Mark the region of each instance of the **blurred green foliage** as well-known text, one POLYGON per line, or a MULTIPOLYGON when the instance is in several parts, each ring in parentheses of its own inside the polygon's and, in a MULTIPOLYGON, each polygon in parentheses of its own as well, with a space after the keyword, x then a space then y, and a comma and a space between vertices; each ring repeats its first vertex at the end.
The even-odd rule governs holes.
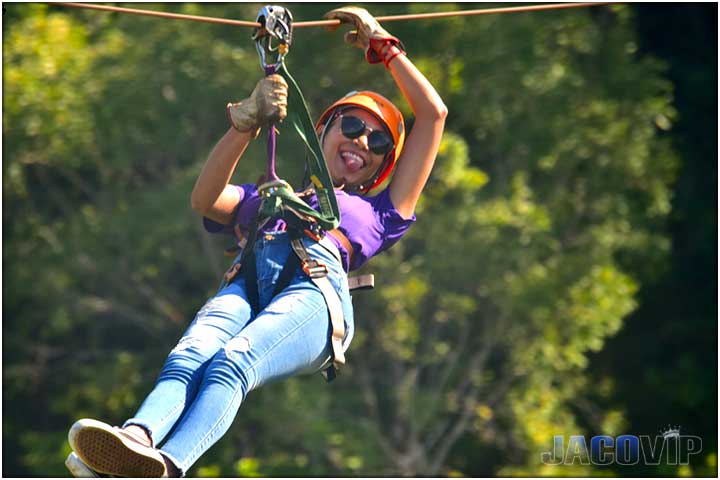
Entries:
MULTIPOLYGON (((611 376, 595 382, 587 364, 638 305, 638 289, 666 274, 670 248, 666 227, 679 160, 662 132, 671 130, 677 115, 663 62, 639 53, 631 9, 623 4, 589 9, 386 24, 406 45, 410 56, 437 88, 451 111, 436 167, 418 209, 418 221, 402 243, 370 263, 381 289, 355 298, 358 330, 345 372, 333 385, 325 386, 319 376, 295 379, 251 393, 231 431, 189 472, 195 476, 323 476, 594 475, 612 473, 584 467, 541 466, 539 453, 551 449, 553 435, 589 433, 623 434, 628 422, 611 376)), ((63 476, 67 429, 75 419, 88 416, 119 424, 133 413, 151 387, 168 351, 207 297, 212 294, 227 263, 222 240, 207 236, 189 207, 189 192, 208 152, 227 127, 224 105, 247 95, 261 74, 247 29, 28 4, 7 4, 3 22, 3 454, 5 475, 63 476)), ((350 89, 368 88, 384 92, 410 114, 390 76, 322 29, 297 30, 288 63, 314 114, 350 89)), ((255 18, 258 4, 142 4, 142 8, 241 19, 255 18)), ((236 173, 235 182, 255 182, 264 162, 264 142, 254 142, 236 173)), ((281 135, 279 170, 299 179, 303 156, 289 135, 281 135)), ((467 4, 372 4, 375 15, 475 7, 467 4)), ((334 5, 292 4, 295 19, 317 19, 334 5)), ((710 450, 701 464, 663 473, 704 475, 718 471, 710 450)))

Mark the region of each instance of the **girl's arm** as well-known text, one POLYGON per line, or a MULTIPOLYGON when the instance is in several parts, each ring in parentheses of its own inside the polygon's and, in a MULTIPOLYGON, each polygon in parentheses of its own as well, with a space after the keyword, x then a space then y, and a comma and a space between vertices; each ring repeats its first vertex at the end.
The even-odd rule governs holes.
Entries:
POLYGON ((231 127, 216 145, 210 154, 196 182, 191 195, 191 205, 193 209, 204 216, 224 225, 230 223, 234 211, 240 200, 240 192, 235 188, 229 185, 230 180, 238 162, 250 142, 254 137, 254 131, 241 132, 231 127))
POLYGON ((281 75, 271 75, 260 80, 249 98, 234 104, 228 104, 227 109, 233 127, 229 129, 216 145, 210 154, 196 182, 191 195, 191 206, 197 212, 221 224, 229 224, 232 220, 232 215, 241 198, 238 189, 228 185, 238 162, 250 142, 257 136, 260 126, 283 120, 287 112, 287 84, 281 75))
POLYGON ((412 130, 407 138, 390 185, 390 197, 398 212, 405 218, 411 218, 418 200, 433 167, 443 133, 445 121, 448 112, 447 108, 437 92, 425 77, 404 54, 397 54, 401 51, 396 46, 390 46, 385 58, 395 57, 389 62, 388 67, 394 79, 414 113, 415 119, 412 130))
POLYGON ((413 214, 415 207, 432 169, 443 133, 447 109, 437 92, 425 77, 411 62, 398 47, 401 43, 383 28, 367 10, 357 7, 343 7, 327 13, 325 17, 337 19, 344 23, 352 24, 356 29, 347 33, 345 37, 346 42, 365 50, 368 61, 372 63, 384 62, 414 113, 415 119, 412 131, 407 138, 390 185, 390 197, 395 207, 404 218, 410 218, 413 214))

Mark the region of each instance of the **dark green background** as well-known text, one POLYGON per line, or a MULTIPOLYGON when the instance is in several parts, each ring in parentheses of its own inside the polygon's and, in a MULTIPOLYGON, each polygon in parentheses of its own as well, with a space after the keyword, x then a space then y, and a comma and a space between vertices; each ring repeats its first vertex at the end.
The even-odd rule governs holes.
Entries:
MULTIPOLYGON (((317 376, 295 379, 251 393, 229 433, 194 466, 191 476, 505 476, 528 475, 717 476, 717 4, 632 4, 542 12, 388 23, 384 26, 403 40, 412 59, 432 81, 449 107, 446 136, 414 226, 401 244, 369 264, 381 288, 355 298, 358 332, 342 376, 329 387, 317 376), (552 435, 656 435, 670 425, 703 439, 703 451, 686 466, 542 466, 539 454, 552 448, 552 435)), ((189 191, 209 151, 227 127, 224 103, 246 97, 261 74, 248 29, 30 4, 3 4, 3 476, 65 476, 66 431, 75 419, 89 416, 117 424, 132 414, 152 386, 164 358, 204 300, 212 294, 229 260, 221 255, 228 242, 207 236, 189 207, 189 191)), ((342 44, 340 33, 298 29, 288 62, 314 114, 350 89, 369 88, 384 92, 410 113, 383 67, 364 64, 361 52, 342 44)), ((254 19, 258 4, 127 4, 133 7, 239 19, 254 19)), ((295 184, 302 174, 302 149, 289 131, 280 131, 280 170, 295 184)), ((368 4, 375 15, 491 7, 495 4, 368 4)), ((233 180, 253 183, 263 168, 264 146, 260 140, 250 148, 233 180)), ((334 4, 291 4, 296 20, 317 19, 334 4)))

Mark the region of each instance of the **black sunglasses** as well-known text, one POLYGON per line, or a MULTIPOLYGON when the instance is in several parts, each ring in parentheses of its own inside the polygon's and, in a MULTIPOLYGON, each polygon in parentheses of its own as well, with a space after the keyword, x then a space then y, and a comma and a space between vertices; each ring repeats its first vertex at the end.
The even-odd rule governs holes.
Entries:
POLYGON ((365 122, 361 119, 355 116, 349 115, 341 115, 341 130, 343 135, 351 140, 359 137, 369 131, 370 132, 367 138, 368 146, 369 150, 376 154, 384 155, 391 151, 394 146, 393 140, 388 134, 383 131, 373 130, 366 126, 365 122))

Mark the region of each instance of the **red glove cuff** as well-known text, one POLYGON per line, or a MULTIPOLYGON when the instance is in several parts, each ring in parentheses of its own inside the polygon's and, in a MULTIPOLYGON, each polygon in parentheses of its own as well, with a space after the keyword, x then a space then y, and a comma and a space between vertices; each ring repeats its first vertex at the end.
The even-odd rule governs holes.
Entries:
POLYGON ((400 55, 406 55, 405 51, 398 48, 393 52, 392 52, 385 56, 384 62, 386 69, 389 69, 389 65, 391 60, 400 55))
POLYGON ((371 64, 383 62, 387 68, 388 67, 389 61, 397 55, 406 53, 404 46, 398 38, 391 36, 391 37, 380 39, 369 39, 369 46, 366 52, 366 60, 371 64), (395 46, 399 51, 389 55, 383 56, 383 51, 386 46, 395 46))

